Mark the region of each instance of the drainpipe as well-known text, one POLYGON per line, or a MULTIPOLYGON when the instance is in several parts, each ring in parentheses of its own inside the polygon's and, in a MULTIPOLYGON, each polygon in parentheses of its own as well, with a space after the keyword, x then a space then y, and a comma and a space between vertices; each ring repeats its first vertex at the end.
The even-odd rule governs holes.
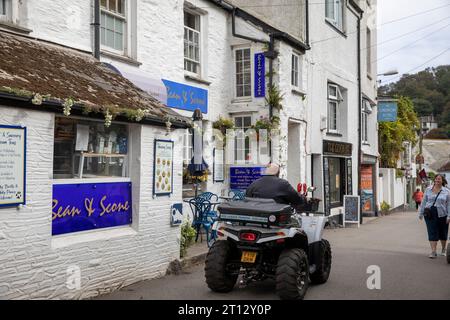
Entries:
POLYGON ((306 9, 305 7, 306 13, 305 21, 306 25, 306 44, 309 48, 310 47, 310 43, 309 27, 309 0, 306 0, 306 9))
MULTIPOLYGON (((361 171, 362 143, 362 132, 361 128, 362 120, 362 79, 361 74, 362 70, 361 65, 361 22, 363 14, 362 12, 358 18, 357 28, 358 54, 358 114, 358 124, 359 122, 358 131, 358 170, 357 168, 358 176, 358 194, 361 200, 361 176, 360 169, 361 171)), ((360 200, 360 223, 363 224, 362 207, 362 203, 360 200)))
POLYGON ((98 60, 100 60, 100 0, 94 0, 94 23, 92 24, 94 27, 94 57, 98 60))

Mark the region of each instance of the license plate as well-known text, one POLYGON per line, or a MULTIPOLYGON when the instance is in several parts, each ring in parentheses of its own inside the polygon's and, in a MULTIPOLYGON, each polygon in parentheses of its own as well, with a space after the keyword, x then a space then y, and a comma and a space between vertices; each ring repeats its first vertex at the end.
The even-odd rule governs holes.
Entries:
POLYGON ((257 255, 257 252, 253 252, 243 251, 241 259, 241 262, 246 263, 255 263, 257 255))

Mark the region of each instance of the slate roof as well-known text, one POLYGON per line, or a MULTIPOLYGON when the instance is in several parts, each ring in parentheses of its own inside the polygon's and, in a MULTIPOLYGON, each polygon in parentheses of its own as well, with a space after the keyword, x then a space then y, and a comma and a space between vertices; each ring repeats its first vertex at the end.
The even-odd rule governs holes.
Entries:
POLYGON ((24 97, 32 99, 37 94, 50 101, 58 101, 62 104, 70 98, 79 106, 97 112, 105 113, 107 109, 115 115, 136 115, 136 111, 143 112, 146 119, 168 120, 186 123, 190 120, 183 117, 109 68, 87 53, 26 37, 13 35, 5 32, 0 32, 0 93, 6 93, 13 96, 24 97))

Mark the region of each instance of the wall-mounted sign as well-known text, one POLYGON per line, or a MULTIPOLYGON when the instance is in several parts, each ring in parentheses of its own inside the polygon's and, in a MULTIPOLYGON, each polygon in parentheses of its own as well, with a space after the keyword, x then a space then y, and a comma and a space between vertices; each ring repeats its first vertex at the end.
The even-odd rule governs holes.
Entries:
POLYGON ((358 196, 344 196, 344 220, 345 224, 357 224, 359 228, 360 222, 360 197, 358 196))
POLYGON ((205 114, 208 112, 208 91, 203 89, 182 84, 163 79, 162 81, 166 87, 167 91, 167 106, 183 110, 193 111, 198 108, 205 114))
POLYGON ((330 155, 351 156, 352 156, 352 144, 345 143, 339 142, 323 140, 323 148, 324 154, 330 155))
POLYGON ((214 149, 214 157, 213 176, 214 182, 224 182, 224 150, 216 149, 214 149))
POLYGON ((177 203, 179 204, 173 204, 171 208, 171 226, 178 226, 182 224, 183 220, 183 204, 181 203, 177 203))
POLYGON ((153 194, 158 196, 161 195, 169 195, 173 193, 173 152, 174 142, 167 140, 155 140, 154 153, 154 167, 153 190, 153 194))
POLYGON ((266 167, 230 167, 230 189, 242 190, 246 190, 251 184, 262 176, 266 167))
POLYGON ((5 206, 17 206, 26 203, 26 128, 13 126, 6 126, 0 125, 0 207, 5 206))
POLYGON ((254 75, 255 83, 255 91, 254 96, 257 98, 261 98, 265 97, 265 84, 266 86, 265 79, 265 57, 263 53, 258 53, 256 54, 255 55, 255 77, 254 75))
POLYGON ((360 173, 361 177, 361 188, 362 212, 375 212, 374 205, 374 192, 373 188, 374 166, 372 165, 361 165, 360 173))
POLYGON ((393 122, 397 121, 398 106, 397 102, 393 101, 380 101, 378 104, 378 122, 393 122))
POLYGON ((52 222, 52 234, 57 235, 89 230, 105 228, 132 224, 132 208, 131 185, 130 181, 125 183, 100 183, 78 184, 53 184, 52 222))

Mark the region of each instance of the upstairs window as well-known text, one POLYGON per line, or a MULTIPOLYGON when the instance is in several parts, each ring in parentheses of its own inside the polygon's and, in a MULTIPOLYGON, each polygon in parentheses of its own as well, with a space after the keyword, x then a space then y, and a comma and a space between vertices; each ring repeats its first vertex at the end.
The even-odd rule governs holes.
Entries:
POLYGON ((325 4, 326 10, 326 19, 331 23, 337 28, 342 31, 343 31, 343 16, 344 0, 326 0, 325 4))
POLYGON ((184 70, 195 74, 200 75, 200 41, 201 37, 200 20, 200 15, 193 13, 189 11, 185 11, 184 14, 184 70))
POLYGON ((125 10, 126 0, 101 0, 101 45, 111 50, 111 49, 117 53, 124 54, 126 47, 126 27, 127 19, 125 10))
POLYGON ((246 134, 247 130, 251 129, 252 125, 252 116, 237 116, 234 118, 235 122, 236 135, 235 140, 235 159, 236 163, 246 163, 251 160, 250 145, 250 138, 246 134))
POLYGON ((333 133, 339 133, 339 109, 341 108, 343 101, 343 97, 339 86, 333 84, 329 84, 328 87, 328 132, 333 133))
POLYGON ((367 62, 367 74, 370 78, 372 74, 372 40, 371 31, 368 27, 367 29, 366 34, 366 42, 367 50, 366 54, 367 54, 366 58, 367 62))
POLYGON ((296 54, 292 54, 292 62, 291 81, 291 85, 294 87, 299 88, 300 86, 299 87, 300 80, 299 82, 300 68, 299 70, 300 63, 300 59, 298 55, 296 54))
POLYGON ((369 101, 365 99, 363 101, 362 117, 361 128, 361 137, 362 143, 368 144, 369 142, 368 128, 369 126, 369 117, 372 112, 372 108, 369 101))
POLYGON ((6 0, 0 0, 0 16, 6 16, 6 0))
POLYGON ((236 91, 236 97, 238 98, 251 97, 252 93, 251 76, 251 51, 249 47, 244 49, 237 49, 235 52, 236 91))

